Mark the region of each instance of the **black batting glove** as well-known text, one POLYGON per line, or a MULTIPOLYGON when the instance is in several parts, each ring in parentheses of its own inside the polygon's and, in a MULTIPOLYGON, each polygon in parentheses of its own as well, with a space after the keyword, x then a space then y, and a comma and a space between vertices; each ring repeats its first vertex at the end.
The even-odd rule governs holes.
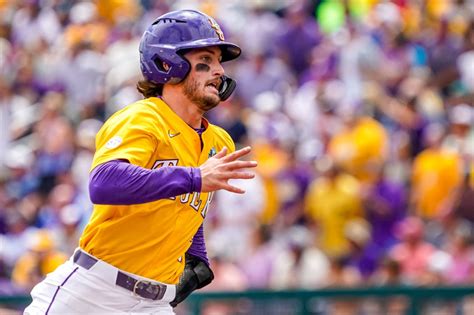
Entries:
POLYGON ((206 286, 211 283, 214 278, 214 274, 208 265, 203 261, 195 256, 186 253, 185 258, 186 262, 185 267, 178 284, 176 286, 176 295, 173 301, 169 302, 172 307, 176 307, 180 303, 186 299, 194 290, 202 288, 206 286))

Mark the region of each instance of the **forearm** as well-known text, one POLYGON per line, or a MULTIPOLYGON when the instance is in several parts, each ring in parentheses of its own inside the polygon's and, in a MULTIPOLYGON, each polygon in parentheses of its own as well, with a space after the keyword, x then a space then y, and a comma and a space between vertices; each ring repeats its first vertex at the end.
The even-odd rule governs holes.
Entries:
POLYGON ((204 262, 209 266, 209 261, 207 255, 207 251, 205 245, 204 234, 203 229, 203 225, 201 225, 195 235, 194 235, 192 243, 190 247, 187 252, 189 254, 194 256, 198 258, 204 262))
POLYGON ((199 168, 183 167, 164 167, 154 170, 147 169, 122 161, 110 161, 96 167, 90 174, 89 191, 91 200, 94 204, 125 205, 145 203, 176 196, 183 194, 201 190, 201 180, 199 168))

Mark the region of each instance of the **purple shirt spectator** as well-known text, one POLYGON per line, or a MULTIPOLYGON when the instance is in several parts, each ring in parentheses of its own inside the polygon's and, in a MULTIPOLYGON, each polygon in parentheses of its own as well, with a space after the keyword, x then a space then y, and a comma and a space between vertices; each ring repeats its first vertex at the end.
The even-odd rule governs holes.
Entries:
POLYGON ((313 18, 307 14, 303 7, 297 8, 290 8, 285 16, 286 22, 281 28, 282 32, 277 38, 276 43, 276 50, 283 54, 284 58, 287 59, 289 65, 294 71, 298 75, 308 68, 310 60, 310 55, 314 47, 320 42, 321 38, 317 24, 314 18, 313 18))
POLYGON ((372 227, 372 241, 376 246, 386 250, 396 242, 396 238, 394 234, 394 227, 406 215, 406 193, 404 189, 401 185, 383 179, 374 184, 369 196, 366 201, 365 207, 367 214, 367 219, 372 227))

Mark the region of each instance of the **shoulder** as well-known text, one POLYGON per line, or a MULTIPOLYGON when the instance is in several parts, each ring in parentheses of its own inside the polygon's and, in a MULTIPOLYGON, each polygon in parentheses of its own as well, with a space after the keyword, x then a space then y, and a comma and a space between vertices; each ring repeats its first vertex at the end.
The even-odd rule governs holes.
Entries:
POLYGON ((155 101, 150 98, 146 99, 142 99, 128 105, 122 109, 114 113, 110 118, 113 118, 117 116, 122 117, 126 116, 128 117, 132 117, 136 115, 155 116, 159 116, 159 112, 157 108, 158 106, 155 101))
POLYGON ((209 123, 209 127, 207 127, 211 130, 214 135, 214 136, 222 146, 226 146, 231 152, 235 151, 235 144, 232 138, 228 133, 228 132, 221 127, 218 126, 213 124, 209 123))
POLYGON ((162 121, 159 112, 155 107, 158 107, 148 99, 143 99, 130 104, 116 112, 107 119, 98 133, 96 137, 97 141, 96 146, 100 146, 104 140, 105 141, 113 136, 123 137, 127 134, 137 134, 148 135, 154 138, 161 135, 160 121, 162 121))
POLYGON ((156 107, 158 106, 150 99, 142 99, 128 105, 120 110, 116 112, 108 118, 104 125, 105 128, 109 127, 122 126, 126 124, 132 123, 136 126, 143 126, 144 129, 147 126, 154 126, 160 118, 160 113, 156 107))

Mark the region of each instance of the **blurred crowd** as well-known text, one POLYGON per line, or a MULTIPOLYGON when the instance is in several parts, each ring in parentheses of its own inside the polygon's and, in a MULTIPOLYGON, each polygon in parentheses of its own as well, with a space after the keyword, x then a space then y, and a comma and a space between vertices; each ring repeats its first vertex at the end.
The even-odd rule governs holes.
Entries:
POLYGON ((283 289, 292 288, 316 289, 329 286, 474 284, 474 1, 464 0, 312 0, 182 1, 120 0, 90 1, 54 0, 0 1, 0 295, 28 292, 40 279, 71 255, 93 208, 88 196, 88 174, 94 152, 95 135, 109 115, 140 98, 135 86, 140 76, 138 46, 142 32, 156 17, 172 9, 196 8, 216 17, 228 39, 237 43, 244 49, 240 60, 224 65, 227 73, 239 83, 235 95, 208 114, 208 119, 228 130, 238 146, 251 145, 259 163, 256 180, 236 183, 247 191, 244 196, 218 191, 205 223, 207 247, 216 278, 207 290, 283 289))

